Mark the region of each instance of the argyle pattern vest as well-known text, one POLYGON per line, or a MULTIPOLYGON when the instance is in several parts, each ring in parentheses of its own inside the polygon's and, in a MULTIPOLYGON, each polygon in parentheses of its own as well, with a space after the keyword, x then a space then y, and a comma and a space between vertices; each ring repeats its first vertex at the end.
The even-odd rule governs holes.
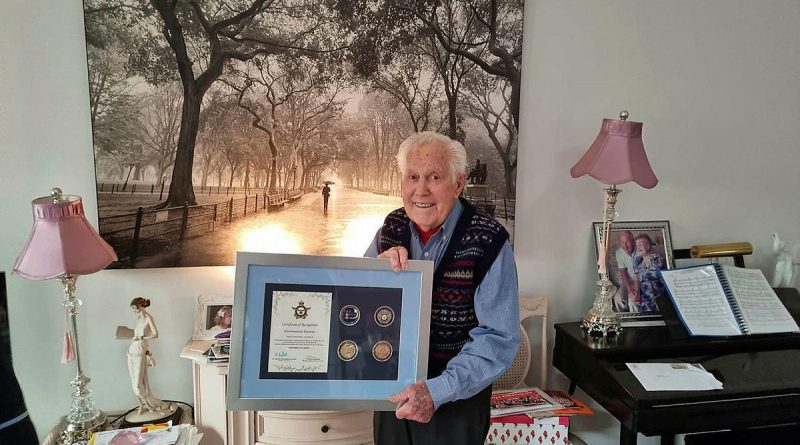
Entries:
MULTIPOLYGON (((478 325, 474 307, 474 292, 482 281, 508 237, 508 233, 502 225, 462 199, 464 210, 458 221, 438 267, 434 273, 431 318, 428 375, 429 379, 440 375, 448 363, 470 339, 469 331, 478 325)), ((404 246, 410 252, 411 233, 410 220, 404 209, 400 208, 392 212, 386 217, 380 235, 378 248, 379 253, 396 246, 404 246)))

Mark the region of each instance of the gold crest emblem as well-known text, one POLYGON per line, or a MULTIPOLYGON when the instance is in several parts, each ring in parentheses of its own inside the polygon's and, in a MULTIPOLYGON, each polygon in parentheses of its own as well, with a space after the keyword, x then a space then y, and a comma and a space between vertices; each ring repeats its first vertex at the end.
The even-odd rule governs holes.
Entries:
POLYGON ((305 319, 307 316, 310 309, 310 307, 305 306, 303 301, 302 300, 300 300, 298 306, 292 308, 294 311, 294 317, 297 319, 305 319))

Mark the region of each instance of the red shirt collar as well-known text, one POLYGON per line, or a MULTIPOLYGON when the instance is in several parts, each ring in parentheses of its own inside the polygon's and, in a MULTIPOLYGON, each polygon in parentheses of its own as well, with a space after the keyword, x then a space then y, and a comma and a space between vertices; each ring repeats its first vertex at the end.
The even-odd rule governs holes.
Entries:
POLYGON ((423 245, 427 243, 432 236, 440 229, 441 225, 434 228, 429 231, 424 231, 420 226, 415 223, 415 226, 420 236, 421 242, 422 240, 423 245))

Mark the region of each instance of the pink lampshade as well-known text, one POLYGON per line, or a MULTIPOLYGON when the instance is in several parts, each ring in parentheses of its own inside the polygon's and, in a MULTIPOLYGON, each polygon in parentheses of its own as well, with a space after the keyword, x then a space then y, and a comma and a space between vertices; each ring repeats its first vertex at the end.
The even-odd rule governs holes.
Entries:
POLYGON ((13 272, 27 279, 36 280, 44 280, 67 275, 87 275, 101 270, 117 259, 114 249, 100 237, 85 218, 81 197, 69 195, 62 196, 60 189, 53 189, 50 197, 42 197, 32 201, 34 220, 33 230, 25 247, 17 259, 13 272))
MULTIPOLYGON (((604 184, 615 185, 633 181, 645 188, 654 188, 658 182, 647 159, 641 137, 643 124, 638 122, 610 119, 603 119, 601 129, 595 140, 584 155, 570 170, 571 176, 576 178, 587 174, 604 184)), ((621 117, 627 118, 627 112, 622 112, 621 117)))

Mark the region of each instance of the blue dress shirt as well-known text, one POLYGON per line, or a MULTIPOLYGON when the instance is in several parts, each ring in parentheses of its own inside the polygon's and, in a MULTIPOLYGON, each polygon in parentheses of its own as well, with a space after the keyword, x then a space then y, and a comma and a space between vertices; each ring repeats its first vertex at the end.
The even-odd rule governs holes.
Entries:
MULTIPOLYGON (((471 339, 454 358, 449 361, 444 372, 439 376, 425 380, 436 410, 443 403, 471 397, 492 383, 509 368, 518 351, 520 339, 518 296, 518 282, 515 262, 510 243, 506 241, 489 270, 475 291, 474 304, 478 325, 469 332, 471 339)), ((463 211, 463 205, 458 201, 438 231, 423 246, 415 225, 411 222, 411 248, 409 259, 434 261, 434 268, 438 268, 457 222, 463 211)), ((364 256, 377 257, 380 228, 364 256)))

